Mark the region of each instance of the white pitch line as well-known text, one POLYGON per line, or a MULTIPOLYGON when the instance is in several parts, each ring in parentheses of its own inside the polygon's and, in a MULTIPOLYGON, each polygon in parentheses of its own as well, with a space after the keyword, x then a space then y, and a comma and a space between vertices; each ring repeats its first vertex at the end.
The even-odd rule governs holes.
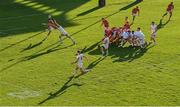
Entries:
POLYGON ((29 15, 17 16, 12 17, 0 18, 0 21, 8 20, 12 19, 16 19, 20 18, 29 17, 36 16, 43 15, 45 14, 31 14, 29 15))
POLYGON ((18 88, 18 91, 14 91, 12 92, 6 93, 6 95, 20 99, 23 99, 36 97, 40 96, 40 91, 36 91, 26 87, 27 88, 24 87, 15 85, 7 82, 2 82, 1 80, 0 85, 2 88, 3 86, 1 85, 3 85, 16 88, 17 90, 18 88))

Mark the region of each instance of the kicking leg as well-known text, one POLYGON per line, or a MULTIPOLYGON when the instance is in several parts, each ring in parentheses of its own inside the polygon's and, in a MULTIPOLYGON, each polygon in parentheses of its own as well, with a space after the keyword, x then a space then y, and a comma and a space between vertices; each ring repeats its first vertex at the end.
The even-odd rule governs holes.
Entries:
POLYGON ((43 40, 43 41, 47 39, 51 33, 52 31, 49 30, 48 34, 47 35, 43 40))
POLYGON ((75 40, 70 36, 68 35, 70 34, 66 34, 67 38, 72 39, 70 40, 74 43, 72 44, 76 44, 75 40))
POLYGON ((62 33, 59 37, 60 44, 61 43, 63 43, 63 39, 62 39, 64 35, 62 33))

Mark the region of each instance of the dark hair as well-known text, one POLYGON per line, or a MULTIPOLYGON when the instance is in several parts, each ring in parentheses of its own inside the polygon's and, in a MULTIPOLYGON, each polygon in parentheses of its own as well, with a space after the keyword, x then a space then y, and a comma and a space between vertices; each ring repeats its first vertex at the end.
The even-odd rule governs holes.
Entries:
POLYGON ((78 49, 77 53, 81 53, 80 49, 79 51, 78 49))
POLYGON ((141 28, 139 26, 137 29, 141 30, 141 28))

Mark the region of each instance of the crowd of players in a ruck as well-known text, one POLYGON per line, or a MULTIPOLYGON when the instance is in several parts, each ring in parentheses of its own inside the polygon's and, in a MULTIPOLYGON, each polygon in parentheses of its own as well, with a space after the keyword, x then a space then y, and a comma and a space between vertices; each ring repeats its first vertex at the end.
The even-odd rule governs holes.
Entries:
MULTIPOLYGON (((145 41, 145 36, 140 27, 136 27, 138 28, 136 30, 132 30, 131 27, 133 24, 137 15, 138 17, 140 13, 140 9, 137 5, 137 7, 133 8, 132 13, 132 22, 129 21, 128 17, 125 17, 125 21, 123 26, 119 27, 114 27, 110 28, 109 23, 106 19, 102 18, 102 25, 104 28, 104 38, 102 40, 103 45, 102 46, 101 50, 103 55, 108 55, 108 51, 109 45, 114 44, 119 47, 123 47, 127 42, 130 46, 135 47, 139 47, 143 48, 150 43, 146 42, 148 41, 145 41)), ((154 43, 154 45, 156 45, 156 41, 157 25, 156 26, 155 22, 152 22, 150 26, 151 33, 150 36, 150 41, 153 41, 154 43)), ((169 21, 172 15, 172 12, 174 8, 173 2, 171 2, 168 6, 166 10, 166 12, 162 17, 161 22, 163 19, 165 15, 170 14, 169 19, 169 21)))
MULTIPOLYGON (((140 13, 140 9, 137 5, 132 11, 132 20, 131 24, 128 17, 125 17, 125 21, 123 26, 119 27, 113 27, 111 28, 107 19, 103 18, 102 19, 101 24, 103 27, 104 32, 104 36, 102 40, 102 44, 100 45, 102 54, 103 56, 107 56, 109 47, 112 44, 114 44, 119 47, 123 47, 127 42, 130 46, 135 47, 139 47, 144 48, 147 44, 148 46, 148 42, 146 42, 144 33, 142 31, 140 27, 136 27, 138 28, 136 30, 132 30, 131 27, 133 24, 137 15, 138 17, 140 13)), ((44 26, 45 24, 48 28, 48 33, 45 39, 50 35, 53 29, 57 29, 60 31, 61 35, 59 36, 60 42, 61 44, 62 42, 62 37, 66 37, 70 39, 74 45, 75 44, 76 44, 75 40, 68 34, 62 26, 57 23, 55 19, 50 16, 48 18, 48 23, 43 23, 44 26)), ((77 63, 76 68, 73 74, 75 75, 76 74, 78 69, 80 70, 82 74, 90 70, 88 70, 83 68, 83 57, 87 58, 82 54, 80 50, 78 50, 76 60, 72 63, 77 63)), ((151 33, 150 36, 150 40, 154 42, 154 45, 156 45, 156 41, 157 25, 156 26, 155 22, 152 22, 150 26, 151 33)), ((166 10, 166 13, 163 15, 161 20, 163 20, 164 17, 169 14, 169 21, 171 17, 174 7, 173 2, 171 2, 168 6, 166 10)))

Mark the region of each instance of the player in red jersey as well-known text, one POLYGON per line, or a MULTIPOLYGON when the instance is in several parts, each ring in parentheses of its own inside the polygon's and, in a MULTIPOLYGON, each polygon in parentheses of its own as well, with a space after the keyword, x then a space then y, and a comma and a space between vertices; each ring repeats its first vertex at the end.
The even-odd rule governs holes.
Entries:
POLYGON ((102 21, 101 26, 104 26, 104 28, 108 28, 109 26, 109 22, 104 18, 102 18, 102 21))
POLYGON ((170 14, 169 21, 172 16, 172 14, 174 7, 173 2, 171 2, 168 6, 166 10, 166 13, 161 17, 163 18, 169 13, 170 14))
POLYGON ((59 25, 54 18, 52 18, 49 14, 48 19, 47 25, 46 23, 42 23, 42 25, 44 25, 48 27, 48 33, 45 39, 47 39, 47 38, 51 33, 53 29, 57 29, 59 25))
POLYGON ((140 10, 138 6, 137 6, 132 10, 133 22, 134 22, 136 16, 139 16, 140 12, 140 10))
POLYGON ((130 30, 130 26, 131 26, 129 22, 128 21, 124 24, 123 29, 123 31, 129 31, 130 30))
POLYGON ((129 22, 129 20, 127 16, 125 18, 125 22, 123 23, 129 22))

